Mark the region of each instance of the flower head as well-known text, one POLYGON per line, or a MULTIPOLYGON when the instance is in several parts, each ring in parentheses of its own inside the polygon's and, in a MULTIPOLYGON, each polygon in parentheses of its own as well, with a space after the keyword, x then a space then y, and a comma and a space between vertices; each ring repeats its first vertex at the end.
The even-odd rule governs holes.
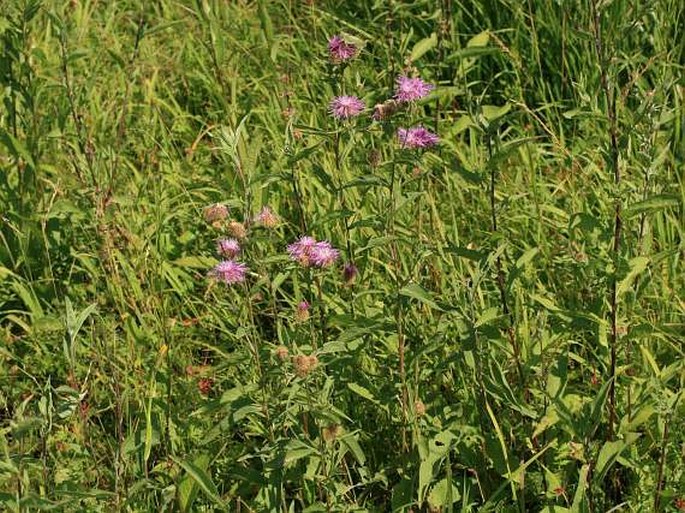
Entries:
POLYGON ((218 263, 210 272, 210 276, 219 281, 222 281, 227 284, 233 284, 243 282, 245 279, 245 274, 248 269, 246 265, 232 260, 226 260, 218 263))
POLYGON ((247 230, 244 224, 238 221, 231 221, 228 226, 229 232, 235 237, 239 239, 243 239, 247 237, 247 230))
POLYGON ((343 277, 345 284, 351 285, 355 280, 358 273, 358 269, 356 265, 350 262, 349 262, 344 265, 343 272, 343 277))
POLYGON ((303 300, 303 301, 299 302, 296 308, 295 315, 295 319, 299 322, 304 322, 308 320, 310 316, 310 305, 308 302, 303 300))
POLYGON ((241 250, 239 242, 234 238, 222 238, 217 241, 217 250, 220 255, 229 258, 233 258, 239 254, 241 250))
POLYGON ((254 221, 258 224, 265 227, 270 228, 274 228, 279 224, 280 220, 277 214, 274 213, 272 209, 268 206, 263 206, 260 212, 255 216, 254 221))
POLYGON ((357 52, 357 48, 355 44, 346 42, 341 36, 335 34, 329 41, 328 45, 329 57, 335 63, 346 61, 356 56, 357 52))
POLYGON ((426 148, 431 147, 439 143, 439 137, 432 132, 421 126, 418 126, 407 129, 403 128, 398 129, 397 136, 403 148, 415 149, 418 148, 426 148))
POLYGON ((287 250, 291 258, 305 267, 312 266, 322 268, 330 266, 336 261, 339 256, 339 251, 326 241, 321 241, 317 242, 313 237, 303 236, 295 242, 287 246, 287 250))
POLYGON ((292 259, 306 267, 310 265, 311 259, 311 253, 317 242, 313 237, 303 236, 295 242, 287 246, 287 251, 292 259))
POLYGON ((364 102, 356 96, 337 96, 329 103, 329 112, 335 117, 339 119, 346 119, 357 116, 364 110, 365 106, 364 102))
POLYGON ((229 213, 228 207, 223 204, 217 203, 204 208, 204 215, 205 221, 211 224, 216 222, 225 220, 228 217, 229 213))
POLYGON ((320 268, 329 267, 339 258, 339 251, 332 246, 328 241, 322 241, 316 243, 310 254, 310 259, 313 265, 320 268))
POLYGON ((433 85, 425 82, 419 78, 413 78, 405 76, 401 76, 397 78, 395 94, 394 98, 401 102, 409 102, 418 100, 428 95, 430 91, 434 89, 433 85))

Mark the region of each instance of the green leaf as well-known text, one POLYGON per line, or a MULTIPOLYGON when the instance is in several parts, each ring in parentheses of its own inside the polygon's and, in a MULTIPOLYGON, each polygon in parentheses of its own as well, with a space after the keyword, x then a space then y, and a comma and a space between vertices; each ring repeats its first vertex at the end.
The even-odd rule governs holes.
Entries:
POLYGON ((416 61, 426 53, 432 49, 437 46, 437 35, 434 31, 430 36, 419 41, 415 44, 410 55, 410 61, 416 61))
POLYGON ((641 256, 633 258, 629 261, 629 267, 630 269, 626 277, 621 280, 617 288, 617 295, 620 296, 629 289, 634 279, 643 271, 647 268, 651 260, 649 257, 641 256))
POLYGON ((399 293, 403 296, 415 299, 428 306, 439 311, 444 311, 432 298, 429 292, 424 289, 421 285, 413 283, 415 284, 410 284, 402 288, 399 293))
POLYGON ((625 212, 625 217, 629 219, 640 214, 652 212, 665 209, 671 207, 678 207, 681 203, 680 199, 675 195, 671 194, 658 194, 636 203, 628 207, 625 212))
POLYGON ((190 462, 181 460, 172 456, 172 459, 186 471, 188 475, 194 479, 207 496, 216 504, 225 509, 226 505, 219 496, 217 488, 205 470, 190 462))
MULTIPOLYGON (((179 507, 183 513, 190 511, 193 504, 197 496, 199 489, 198 483, 189 474, 181 482, 178 487, 178 495, 179 507)), ((193 463, 196 467, 206 472, 210 459, 207 454, 202 454, 195 458, 193 463)))
POLYGON ((458 488, 448 479, 444 478, 435 485, 433 487, 428 497, 428 502, 433 509, 440 509, 451 506, 461 498, 458 488))
POLYGON ((483 31, 470 39, 467 43, 467 48, 484 47, 489 43, 489 31, 483 31))
POLYGON ((358 395, 376 404, 381 404, 378 400, 368 389, 356 383, 351 382, 347 383, 347 387, 352 391, 358 395))

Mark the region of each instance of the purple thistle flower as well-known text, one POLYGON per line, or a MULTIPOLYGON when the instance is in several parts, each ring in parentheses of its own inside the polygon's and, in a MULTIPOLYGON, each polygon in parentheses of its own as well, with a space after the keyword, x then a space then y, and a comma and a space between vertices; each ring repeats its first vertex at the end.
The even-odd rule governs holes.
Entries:
POLYGON ((434 85, 425 82, 419 78, 413 78, 405 76, 399 76, 396 82, 395 99, 401 102, 411 102, 422 98, 428 95, 430 91, 434 89, 434 85))
POLYGON ((231 238, 224 238, 217 241, 217 250, 220 255, 229 258, 233 258, 239 254, 241 250, 238 240, 231 238))
POLYGON ((287 250, 292 260, 297 262, 306 267, 310 265, 312 251, 317 244, 316 240, 312 237, 307 236, 303 236, 295 242, 287 246, 287 250))
POLYGON ((347 43, 340 35, 334 35, 329 41, 328 45, 329 57, 335 63, 343 62, 356 56, 357 52, 357 47, 352 43, 347 43))
POLYGON ((317 242, 311 251, 310 258, 311 262, 317 267, 323 268, 332 265, 339 258, 339 251, 332 247, 330 243, 326 241, 317 242))
POLYGON ((243 282, 245 279, 245 274, 248 269, 246 265, 232 260, 226 260, 218 263, 210 272, 210 276, 217 280, 222 281, 227 284, 233 284, 243 282))
POLYGON ((432 132, 421 126, 417 126, 408 129, 400 128, 397 131, 397 136, 403 148, 415 149, 420 148, 426 148, 431 147, 439 143, 439 137, 432 132))
POLYGON ((364 102, 356 96, 337 96, 329 103, 329 112, 335 117, 339 119, 346 119, 357 116, 364 110, 365 106, 364 102))

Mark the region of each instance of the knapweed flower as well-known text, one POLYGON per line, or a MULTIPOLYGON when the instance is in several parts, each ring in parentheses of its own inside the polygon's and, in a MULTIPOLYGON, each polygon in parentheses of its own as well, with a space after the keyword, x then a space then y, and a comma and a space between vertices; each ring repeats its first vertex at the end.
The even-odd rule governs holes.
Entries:
POLYGON ((318 366, 319 361, 316 355, 297 355, 293 357, 293 362, 296 372, 299 377, 305 377, 313 370, 318 366))
POLYGON ((310 304, 306 301, 302 301, 298 303, 295 312, 295 320, 299 322, 305 322, 309 319, 310 315, 310 304))
POLYGON ((386 120, 396 112, 399 108, 401 104, 397 100, 393 99, 390 99, 374 106, 374 111, 372 117, 375 121, 382 121, 386 120))
POLYGON ((332 265, 339 258, 339 251, 326 241, 321 241, 317 242, 313 237, 303 236, 294 243, 287 246, 287 250, 291 258, 305 267, 312 266, 322 268, 332 265))
POLYGON ((339 258, 339 251, 332 246, 328 241, 322 241, 316 243, 310 254, 310 260, 313 265, 320 268, 328 267, 334 263, 339 258))
POLYGON ((311 255, 312 249, 316 246, 317 242, 313 237, 303 236, 295 242, 287 246, 287 250, 292 260, 297 262, 306 267, 310 265, 311 261, 311 255))
POLYGON ((343 271, 343 277, 345 284, 349 285, 354 282, 358 273, 358 269, 353 263, 349 262, 344 265, 343 271))
POLYGON ((279 225, 280 220, 277 214, 274 213, 272 209, 268 206, 263 206, 260 212, 254 217, 254 222, 262 226, 269 228, 273 228, 279 225))
POLYGON ((409 129, 401 128, 397 129, 397 136, 403 148, 415 149, 420 148, 426 148, 431 147, 439 143, 439 137, 432 132, 421 126, 407 128, 409 129))
POLYGON ((210 272, 210 276, 219 281, 222 281, 228 285, 242 282, 245 280, 245 275, 248 269, 246 265, 232 260, 226 260, 218 263, 210 272))
POLYGON ((239 254, 241 250, 238 240, 231 238, 222 238, 217 241, 217 250, 220 255, 229 258, 233 258, 239 254))
POLYGON ((329 41, 328 45, 329 57, 335 63, 339 63, 350 59, 356 56, 357 52, 357 48, 355 44, 346 42, 341 36, 335 34, 329 41))
POLYGON ((401 76, 397 78, 395 94, 394 98, 401 102, 409 102, 418 100, 428 95, 430 91, 434 89, 433 85, 425 82, 419 78, 413 78, 405 76, 401 76))
POLYGON ((339 119, 348 119, 359 115, 364 110, 365 106, 364 102, 356 96, 337 96, 329 103, 329 112, 335 117, 339 119))
POLYGON ((206 222, 211 224, 216 222, 225 220, 229 214, 229 210, 225 205, 218 203, 209 206, 204 209, 204 218, 206 222))
POLYGON ((228 229, 231 234, 238 239, 243 239, 247 237, 247 230, 244 224, 238 221, 231 221, 228 226, 228 229))

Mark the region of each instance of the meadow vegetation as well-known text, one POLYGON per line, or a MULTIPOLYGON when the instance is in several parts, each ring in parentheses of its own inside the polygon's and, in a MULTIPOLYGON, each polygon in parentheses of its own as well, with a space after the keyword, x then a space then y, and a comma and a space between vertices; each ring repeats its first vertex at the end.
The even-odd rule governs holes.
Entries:
POLYGON ((354 512, 685 512, 685 108, 685 4, 677 0, 370 0, 366 1, 300 0, 3 0, 0 18, 0 510, 86 512, 354 512))

